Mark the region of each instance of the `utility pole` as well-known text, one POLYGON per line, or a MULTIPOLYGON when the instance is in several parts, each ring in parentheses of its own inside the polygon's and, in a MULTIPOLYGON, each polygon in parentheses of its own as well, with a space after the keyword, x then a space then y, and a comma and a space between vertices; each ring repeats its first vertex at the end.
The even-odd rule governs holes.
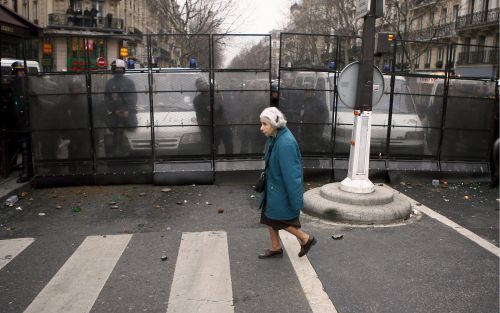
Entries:
POLYGON ((355 193, 370 193, 374 191, 374 185, 368 178, 370 150, 372 107, 373 81, 373 71, 375 40, 375 19, 383 15, 384 0, 356 0, 356 16, 363 16, 362 52, 359 69, 356 96, 356 102, 354 108, 354 123, 351 141, 348 175, 340 184, 340 188, 345 191, 355 193))

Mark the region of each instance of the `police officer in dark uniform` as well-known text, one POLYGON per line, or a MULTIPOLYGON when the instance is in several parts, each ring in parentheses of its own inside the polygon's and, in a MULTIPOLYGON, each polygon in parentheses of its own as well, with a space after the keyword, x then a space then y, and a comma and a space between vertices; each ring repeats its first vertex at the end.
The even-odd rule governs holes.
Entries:
POLYGON ((111 68, 114 74, 112 78, 107 81, 105 88, 105 103, 108 114, 107 119, 107 125, 112 133, 112 142, 106 148, 106 156, 125 156, 129 154, 128 143, 125 137, 124 132, 125 128, 136 127, 138 123, 137 118, 137 95, 134 82, 129 78, 124 75, 126 66, 125 61, 121 59, 116 59, 111 64, 111 68))
POLYGON ((23 63, 19 61, 15 61, 11 66, 12 73, 14 76, 11 86, 12 95, 12 99, 10 111, 11 121, 10 129, 19 143, 22 157, 22 171, 21 175, 17 180, 18 183, 27 182, 33 174, 32 164, 31 145, 29 110, 28 103, 25 94, 25 68, 23 63))
POLYGON ((314 90, 314 85, 310 82, 305 82, 303 85, 304 90, 302 102, 299 105, 300 112, 299 110, 300 124, 298 137, 303 149, 308 152, 319 152, 322 148, 324 149, 326 143, 323 141, 322 135, 328 121, 329 113, 324 97, 314 90))
POLYGON ((4 76, 1 78, 0 93, 0 176, 7 177, 9 173, 10 168, 9 159, 10 161, 9 150, 10 152, 9 145, 8 131, 9 121, 9 110, 11 105, 12 99, 12 94, 11 90, 10 81, 11 80, 4 76))

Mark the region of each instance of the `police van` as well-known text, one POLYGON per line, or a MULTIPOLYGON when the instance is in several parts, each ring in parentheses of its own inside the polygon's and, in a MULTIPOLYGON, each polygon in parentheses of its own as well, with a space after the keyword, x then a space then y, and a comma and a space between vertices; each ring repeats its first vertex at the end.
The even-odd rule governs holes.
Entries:
MULTIPOLYGON (((1 61, 1 74, 2 76, 7 75, 11 75, 12 73, 12 69, 11 67, 14 62, 20 62, 24 65, 24 60, 8 58, 2 58, 1 61)), ((26 64, 28 68, 28 74, 38 74, 40 71, 40 67, 38 62, 36 61, 28 60, 27 59, 26 64)))

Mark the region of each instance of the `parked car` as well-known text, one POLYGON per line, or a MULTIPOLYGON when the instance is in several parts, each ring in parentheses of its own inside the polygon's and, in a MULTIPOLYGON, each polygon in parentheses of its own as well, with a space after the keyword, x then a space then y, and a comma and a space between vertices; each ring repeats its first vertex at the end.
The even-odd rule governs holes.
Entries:
MULTIPOLYGON (((424 130, 422 121, 418 115, 413 97, 404 77, 400 76, 396 76, 394 90, 394 95, 391 125, 390 154, 394 154, 412 156, 422 156, 424 151, 424 130)), ((384 154, 386 146, 390 99, 390 75, 384 75, 384 93, 378 104, 373 105, 370 154, 375 155, 384 154)), ((336 119, 336 152, 345 153, 349 153, 354 119, 353 109, 348 107, 339 99, 338 101, 336 119)))

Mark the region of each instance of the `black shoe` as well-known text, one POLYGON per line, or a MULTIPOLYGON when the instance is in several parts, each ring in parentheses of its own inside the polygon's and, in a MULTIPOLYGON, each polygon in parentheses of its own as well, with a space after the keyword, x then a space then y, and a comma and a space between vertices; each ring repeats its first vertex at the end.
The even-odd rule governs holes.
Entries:
POLYGON ((260 259, 274 258, 283 256, 283 249, 280 248, 279 250, 273 250, 267 249, 263 254, 259 254, 258 257, 260 259))
POLYGON ((307 254, 311 247, 317 243, 317 240, 313 237, 315 236, 310 235, 308 240, 305 245, 301 245, 301 249, 298 255, 300 257, 301 257, 307 254))

